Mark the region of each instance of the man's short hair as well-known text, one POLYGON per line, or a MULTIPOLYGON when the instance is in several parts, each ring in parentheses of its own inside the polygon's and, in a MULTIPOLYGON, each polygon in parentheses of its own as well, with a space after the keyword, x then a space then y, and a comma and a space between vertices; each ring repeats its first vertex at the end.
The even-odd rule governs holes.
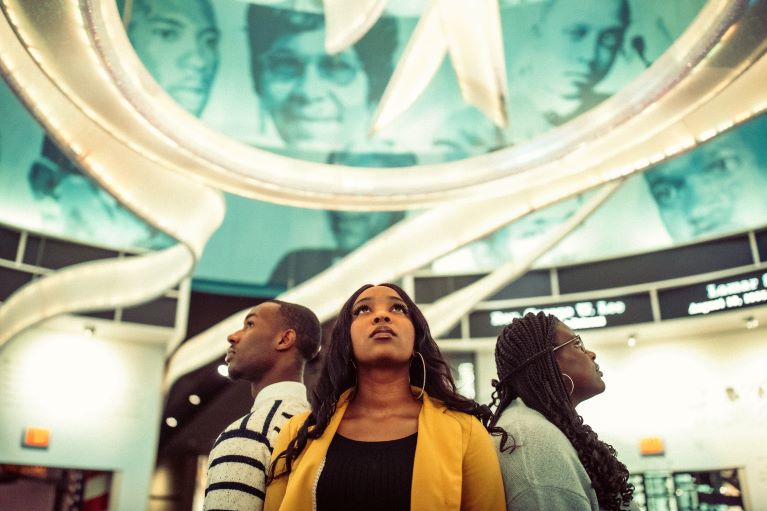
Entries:
POLYGON ((266 301, 279 305, 279 313, 283 321, 283 328, 289 328, 295 330, 296 334, 296 344, 299 352, 304 361, 311 361, 319 352, 322 335, 321 326, 317 316, 307 307, 297 304, 274 299, 266 301))
MULTIPOLYGON (((292 35, 324 29, 324 17, 319 14, 275 8, 261 5, 251 4, 247 14, 247 22, 251 56, 251 70, 256 89, 260 94, 261 58, 273 45, 278 38, 287 35, 292 35)), ((398 32, 396 21, 390 17, 381 17, 368 33, 353 46, 361 62, 369 81, 368 101, 375 102, 381 97, 388 81, 393 72, 393 55, 398 43, 398 32)))

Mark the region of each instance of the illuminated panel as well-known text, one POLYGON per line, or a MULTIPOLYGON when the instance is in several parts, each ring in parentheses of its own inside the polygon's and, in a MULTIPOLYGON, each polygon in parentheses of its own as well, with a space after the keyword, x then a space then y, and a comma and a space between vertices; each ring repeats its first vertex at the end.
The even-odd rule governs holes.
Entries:
POLYGON ((659 437, 645 437, 640 439, 640 454, 644 456, 656 456, 665 454, 665 449, 663 439, 659 437))
POLYGON ((574 330, 601 328, 653 321, 650 298, 648 293, 642 293, 595 300, 583 300, 575 302, 565 302, 491 310, 474 311, 469 318, 471 338, 494 337, 500 334, 504 326, 510 323, 513 319, 522 317, 529 312, 536 313, 541 310, 557 317, 574 330))
POLYGON ((661 315, 661 319, 669 319, 703 315, 719 312, 734 310, 767 304, 767 272, 763 271, 745 273, 722 279, 661 291, 658 294, 661 315))
POLYGON ((35 427, 27 427, 24 431, 22 445, 25 447, 47 449, 49 445, 50 437, 50 432, 47 428, 35 427))

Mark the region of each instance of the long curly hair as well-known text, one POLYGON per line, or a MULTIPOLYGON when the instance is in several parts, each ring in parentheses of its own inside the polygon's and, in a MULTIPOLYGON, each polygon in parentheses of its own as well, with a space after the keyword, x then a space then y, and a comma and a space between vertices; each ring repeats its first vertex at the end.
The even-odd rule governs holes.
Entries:
MULTIPOLYGON (((617 459, 615 448, 600 440, 590 426, 584 424, 583 419, 577 412, 562 379, 560 370, 554 355, 554 328, 558 318, 539 311, 538 315, 529 312, 524 318, 515 319, 505 327, 496 344, 495 355, 499 381, 493 381, 495 390, 491 407, 497 406, 490 425, 495 426, 503 412, 514 399, 521 398, 526 405, 536 410, 559 429, 574 447, 579 459, 590 478, 601 508, 607 510, 618 510, 632 499, 634 488, 628 481, 629 473, 625 465, 617 459)), ((513 439, 510 447, 506 446, 506 436, 501 441, 501 452, 509 449, 512 453, 518 445, 513 439)))
MULTIPOLYGON (((336 410, 336 406, 342 393, 356 385, 356 372, 353 362, 352 345, 350 329, 353 317, 352 308, 359 295, 374 285, 366 284, 359 289, 345 302, 334 325, 318 380, 310 398, 311 412, 285 450, 274 457, 272 461, 268 481, 290 474, 293 462, 306 446, 309 440, 318 438, 322 435, 336 410), (276 475, 276 465, 281 458, 285 460, 285 470, 276 475)), ((415 330, 414 350, 423 356, 427 375, 425 387, 423 369, 421 363, 412 363, 410 369, 410 385, 424 388, 430 397, 439 400, 449 409, 469 414, 477 418, 492 434, 501 435, 504 431, 499 427, 488 427, 493 415, 490 408, 458 394, 450 370, 430 332, 427 321, 420 310, 408 295, 395 284, 385 283, 380 285, 393 289, 405 303, 415 330)))

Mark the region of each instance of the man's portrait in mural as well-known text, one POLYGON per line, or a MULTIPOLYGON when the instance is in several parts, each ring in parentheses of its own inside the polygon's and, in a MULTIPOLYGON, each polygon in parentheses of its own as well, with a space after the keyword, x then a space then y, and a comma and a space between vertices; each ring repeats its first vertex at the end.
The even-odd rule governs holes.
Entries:
MULTIPOLYGON (((337 211, 329 210, 325 212, 329 228, 334 241, 334 248, 305 248, 288 253, 276 265, 269 280, 271 285, 292 287, 310 278, 321 271, 331 266, 341 259, 404 218, 406 214, 402 211, 378 211, 374 212, 352 211, 337 211)), ((417 164, 415 155, 408 153, 362 153, 340 152, 331 154, 328 163, 360 167, 373 167, 386 168, 410 166, 417 164)))
POLYGON ((754 227, 754 219, 767 218, 767 203, 764 199, 764 192, 767 188, 767 154, 764 150, 767 139, 767 117, 762 117, 747 124, 733 128, 687 153, 647 171, 644 175, 652 195, 656 202, 664 225, 675 242, 685 242, 708 236, 712 236, 754 227))
POLYGON ((539 18, 519 48, 509 48, 507 58, 510 63, 510 93, 528 100, 549 125, 559 125, 601 102, 608 95, 598 90, 598 86, 610 71, 619 52, 623 48, 625 32, 630 22, 630 10, 628 0, 604 0, 585 2, 581 0, 551 0, 541 4, 539 18))
POLYGON ((507 143, 503 129, 499 128, 481 112, 474 107, 468 106, 454 111, 447 114, 435 130, 432 145, 436 153, 440 155, 443 161, 454 161, 489 152, 504 147, 507 143))
MULTIPOLYGON (((118 4, 126 22, 127 34, 139 57, 158 84, 181 106, 195 116, 201 115, 208 100, 219 59, 218 50, 219 33, 210 0, 134 0, 129 11, 125 9, 126 4, 118 4)), ((48 198, 56 202, 63 230, 69 235, 109 244, 151 247, 168 243, 166 237, 137 218, 87 176, 57 148, 46 135, 39 158, 30 167, 28 179, 34 196, 41 200, 48 198)))
POLYGON ((345 150, 367 133, 371 110, 380 98, 393 70, 392 58, 398 42, 396 22, 392 18, 382 17, 362 39, 351 48, 336 55, 327 55, 324 50, 325 33, 323 15, 252 5, 248 8, 247 20, 251 57, 251 70, 254 87, 261 101, 261 108, 268 114, 287 149, 327 152, 335 150, 345 150))

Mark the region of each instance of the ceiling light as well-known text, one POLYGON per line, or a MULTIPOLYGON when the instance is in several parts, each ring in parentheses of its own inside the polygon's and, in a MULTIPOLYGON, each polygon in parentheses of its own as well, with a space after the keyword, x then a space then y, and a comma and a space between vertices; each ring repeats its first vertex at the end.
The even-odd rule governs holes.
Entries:
POLYGON ((220 364, 217 368, 218 373, 221 375, 225 377, 229 377, 228 366, 225 364, 220 364))
POLYGON ((636 336, 632 334, 630 336, 629 334, 627 341, 627 345, 631 348, 632 348, 636 345, 637 341, 636 336))
POLYGON ((201 399, 198 395, 194 394, 190 394, 188 397, 189 402, 193 405, 198 405, 201 403, 201 399))
POLYGON ((167 417, 165 421, 166 425, 172 428, 173 428, 177 427, 178 423, 177 419, 173 417, 167 417))
POLYGON ((759 326, 759 321, 753 316, 748 316, 745 321, 745 325, 747 329, 753 329, 759 326))

